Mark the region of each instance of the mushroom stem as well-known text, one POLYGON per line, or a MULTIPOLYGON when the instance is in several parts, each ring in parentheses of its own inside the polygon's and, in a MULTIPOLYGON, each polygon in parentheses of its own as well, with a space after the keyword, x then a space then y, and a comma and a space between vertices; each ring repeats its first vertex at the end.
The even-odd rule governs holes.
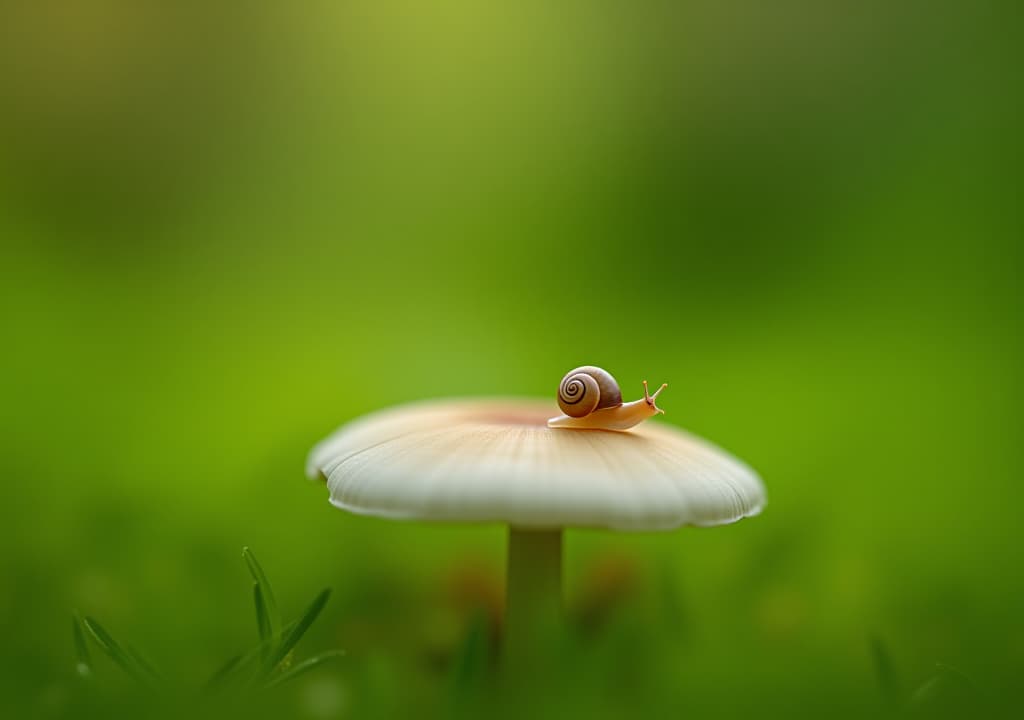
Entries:
POLYGON ((520 678, 529 673, 531 667, 537 667, 540 653, 537 645, 542 644, 549 645, 556 637, 562 623, 562 529, 527 529, 510 527, 508 536, 506 601, 503 658, 506 670, 511 676, 520 678))

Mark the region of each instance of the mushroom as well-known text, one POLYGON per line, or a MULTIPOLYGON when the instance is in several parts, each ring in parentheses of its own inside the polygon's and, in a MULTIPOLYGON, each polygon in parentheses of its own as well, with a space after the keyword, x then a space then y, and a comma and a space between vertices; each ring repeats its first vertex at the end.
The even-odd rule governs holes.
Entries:
MULTIPOLYGON (((667 531, 684 525, 711 526, 730 523, 759 513, 765 502, 764 486, 751 468, 709 443, 665 424, 648 423, 630 430, 604 429, 590 421, 577 429, 552 416, 551 401, 499 398, 426 401, 382 410, 348 423, 315 447, 307 458, 307 476, 326 479, 332 505, 354 513, 396 519, 507 524, 508 528, 505 639, 507 661, 526 655, 533 634, 558 625, 562 610, 562 537, 565 528, 584 527, 631 531, 667 531)), ((645 397, 647 417, 660 413, 645 387, 645 397)), ((616 415, 604 407, 593 409, 592 415, 616 415)), ((623 407, 620 396, 610 410, 623 407)))

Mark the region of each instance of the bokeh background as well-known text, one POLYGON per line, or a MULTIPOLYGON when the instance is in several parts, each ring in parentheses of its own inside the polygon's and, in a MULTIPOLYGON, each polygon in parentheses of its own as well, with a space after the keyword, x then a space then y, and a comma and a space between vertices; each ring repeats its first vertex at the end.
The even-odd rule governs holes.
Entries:
POLYGON ((335 595, 299 649, 346 648, 347 658, 255 700, 248 714, 299 718, 431 716, 515 712, 487 694, 501 610, 504 537, 502 527, 403 524, 343 515, 301 474, 306 450, 340 423, 384 405, 441 395, 552 395, 563 372, 583 362, 607 366, 627 388, 669 380, 664 420, 711 438, 760 470, 770 494, 765 514, 731 527, 654 535, 570 531, 566 559, 572 638, 561 675, 522 702, 538 717, 870 716, 1018 704, 1024 661, 1019 484, 1021 429, 1021 62, 1015 5, 984 2, 376 2, 222 3, 44 0, 0 9, 0 294, 3 334, 0 362, 0 541, 1 702, 5 717, 145 716, 168 701, 137 698, 115 666, 98 659, 92 680, 75 677, 70 612, 95 615, 183 686, 198 686, 227 656, 252 646, 255 633, 242 545, 257 550, 286 613, 296 615, 323 585, 335 595))

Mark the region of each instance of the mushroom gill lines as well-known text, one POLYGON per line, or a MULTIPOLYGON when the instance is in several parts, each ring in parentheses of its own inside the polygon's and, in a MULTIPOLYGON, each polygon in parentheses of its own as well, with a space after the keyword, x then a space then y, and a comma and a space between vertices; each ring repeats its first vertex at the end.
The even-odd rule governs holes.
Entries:
POLYGON ((671 464, 688 467, 693 478, 699 482, 702 489, 705 493, 717 495, 730 503, 734 516, 745 517, 759 510, 760 503, 755 506, 745 501, 744 496, 737 485, 739 481, 732 463, 723 462, 711 455, 710 450, 691 438, 686 453, 681 455, 676 451, 669 451, 662 448, 654 448, 655 455, 671 464), (725 483, 715 482, 720 473, 725 483))
MULTIPOLYGON (((597 441, 599 439, 609 439, 607 438, 599 438, 588 432, 583 434, 586 438, 595 457, 600 458, 603 466, 611 472, 605 472, 604 484, 610 486, 614 495, 621 496, 620 501, 624 507, 630 505, 630 488, 623 492, 621 483, 612 483, 612 479, 616 474, 615 469, 625 469, 621 476, 633 478, 633 467, 631 462, 612 462, 613 453, 609 454, 604 444, 597 441)), ((625 435, 619 436, 615 433, 614 438, 632 442, 637 435, 625 435)), ((610 518, 609 524, 614 524, 614 518, 610 518)), ((636 510, 631 507, 631 514, 635 514, 636 510)))
MULTIPOLYGON (((367 464, 378 458, 381 452, 391 452, 391 459, 412 453, 429 444, 445 434, 444 428, 431 431, 415 429, 403 432, 369 445, 344 453, 327 462, 321 472, 326 477, 332 495, 337 495, 348 503, 361 502, 367 493, 376 490, 374 484, 365 482, 358 472, 350 471, 343 484, 333 480, 336 471, 347 465, 360 462, 367 464), (399 441, 412 439, 416 441, 396 451, 388 451, 387 447, 399 441)), ((375 503, 386 509, 391 510, 387 503, 380 504, 379 497, 375 503)))

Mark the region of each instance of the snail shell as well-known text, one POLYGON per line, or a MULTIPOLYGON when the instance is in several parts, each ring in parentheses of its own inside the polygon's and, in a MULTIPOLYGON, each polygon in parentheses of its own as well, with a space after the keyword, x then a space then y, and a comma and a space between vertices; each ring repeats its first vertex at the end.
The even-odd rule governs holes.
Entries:
POLYGON ((582 366, 572 370, 562 378, 558 392, 558 405, 566 415, 577 418, 585 416, 597 410, 622 405, 622 398, 618 383, 610 373, 598 367, 592 366, 582 366))

